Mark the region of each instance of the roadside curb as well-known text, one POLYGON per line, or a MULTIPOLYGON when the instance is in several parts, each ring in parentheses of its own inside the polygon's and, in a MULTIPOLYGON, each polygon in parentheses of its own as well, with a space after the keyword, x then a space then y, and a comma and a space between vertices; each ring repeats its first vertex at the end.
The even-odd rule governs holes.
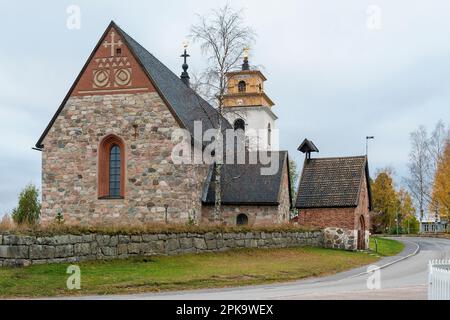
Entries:
POLYGON ((415 245, 416 247, 416 249, 411 253, 405 256, 400 257, 397 259, 393 261, 387 263, 381 266, 374 268, 369 271, 362 272, 358 274, 351 276, 347 277, 346 279, 354 278, 362 275, 371 273, 377 270, 380 270, 385 268, 389 266, 409 258, 416 255, 420 250, 420 246, 416 243, 412 241, 404 239, 403 240, 403 241, 411 243, 415 245))

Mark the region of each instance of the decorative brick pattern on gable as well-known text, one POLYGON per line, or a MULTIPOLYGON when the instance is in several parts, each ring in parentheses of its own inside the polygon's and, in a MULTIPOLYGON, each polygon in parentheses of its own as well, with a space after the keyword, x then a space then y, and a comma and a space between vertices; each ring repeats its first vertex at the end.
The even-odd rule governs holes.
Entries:
POLYGON ((155 89, 125 43, 119 32, 113 27, 108 30, 103 39, 101 40, 100 45, 82 74, 72 94, 80 96, 85 95, 93 95, 112 94, 144 92, 155 92, 155 89))

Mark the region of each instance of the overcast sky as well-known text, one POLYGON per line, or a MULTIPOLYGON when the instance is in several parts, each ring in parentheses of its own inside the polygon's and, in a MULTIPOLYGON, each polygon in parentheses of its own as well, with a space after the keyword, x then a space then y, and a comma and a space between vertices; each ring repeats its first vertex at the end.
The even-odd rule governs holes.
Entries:
MULTIPOLYGON (((313 140, 320 150, 320 156, 360 155, 365 153, 365 135, 373 135, 377 138, 370 143, 369 156, 371 174, 385 166, 394 167, 398 182, 406 174, 409 149, 409 133, 423 124, 430 130, 440 118, 450 124, 450 1, 376 0, 332 1, 316 0, 268 1, 256 0, 232 1, 231 6, 245 9, 246 22, 256 30, 258 38, 251 51, 251 64, 263 65, 267 79, 266 92, 277 105, 272 110, 280 117, 277 123, 281 138, 280 144, 300 165, 304 157, 295 150, 305 136, 313 140)), ((0 145, 3 152, 0 158, 0 215, 11 210, 16 205, 18 192, 30 181, 40 186, 41 174, 41 154, 31 149, 55 112, 102 33, 112 19, 177 74, 181 72, 181 49, 191 24, 196 21, 196 14, 203 14, 226 1, 191 0, 187 1, 6 1, 2 0, 0 19, 0 145), (67 7, 74 4, 81 8, 81 30, 70 30, 66 27, 67 7)), ((197 47, 191 44, 190 70, 201 70, 204 62, 197 47)))

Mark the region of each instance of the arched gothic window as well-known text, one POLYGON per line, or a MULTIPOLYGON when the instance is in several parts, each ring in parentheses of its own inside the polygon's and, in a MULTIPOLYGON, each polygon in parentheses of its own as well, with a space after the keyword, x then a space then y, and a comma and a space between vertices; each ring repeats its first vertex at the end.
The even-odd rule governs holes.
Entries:
POLYGON ((235 131, 239 129, 242 129, 240 130, 245 131, 245 121, 242 119, 236 119, 234 122, 234 129, 235 131))
POLYGON ((121 170, 120 147, 115 144, 111 148, 110 152, 109 165, 109 196, 116 197, 120 196, 120 190, 121 174, 121 170))
POLYGON ((246 92, 246 82, 244 81, 240 81, 238 84, 238 92, 242 93, 245 92, 246 92))
POLYGON ((104 199, 119 199, 124 197, 125 175, 125 150, 123 141, 118 137, 114 135, 110 135, 103 139, 100 145, 99 150, 98 179, 98 197, 104 199))
POLYGON ((248 219, 247 215, 243 214, 239 214, 236 219, 236 223, 238 226, 247 225, 248 223, 248 219))

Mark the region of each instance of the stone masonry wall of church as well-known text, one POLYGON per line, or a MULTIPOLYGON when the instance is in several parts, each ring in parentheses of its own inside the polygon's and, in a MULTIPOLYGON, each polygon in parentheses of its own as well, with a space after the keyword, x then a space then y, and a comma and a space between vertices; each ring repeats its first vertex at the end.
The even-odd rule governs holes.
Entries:
POLYGON ((165 209, 164 205, 168 205, 168 222, 186 222, 189 218, 200 219, 202 186, 207 173, 207 167, 202 165, 174 165, 171 161, 171 153, 172 149, 171 134, 179 125, 159 95, 155 92, 150 93, 83 96, 70 98, 45 138, 42 162, 43 169, 42 184, 42 222, 51 222, 60 209, 66 222, 84 224, 96 222, 156 222, 165 220, 165 209), (125 180, 125 198, 121 200, 98 200, 98 150, 101 139, 110 134, 114 134, 123 139, 125 146, 126 175, 125 180))
MULTIPOLYGON (((280 223, 278 206, 256 205, 222 205, 222 216, 226 224, 231 226, 236 225, 236 219, 239 214, 243 214, 247 215, 248 219, 248 225, 252 226, 265 225, 275 224, 280 223)), ((208 206, 204 206, 202 210, 202 221, 206 223, 213 217, 214 212, 214 208, 213 204, 208 206)), ((288 223, 287 219, 285 222, 288 223)))

